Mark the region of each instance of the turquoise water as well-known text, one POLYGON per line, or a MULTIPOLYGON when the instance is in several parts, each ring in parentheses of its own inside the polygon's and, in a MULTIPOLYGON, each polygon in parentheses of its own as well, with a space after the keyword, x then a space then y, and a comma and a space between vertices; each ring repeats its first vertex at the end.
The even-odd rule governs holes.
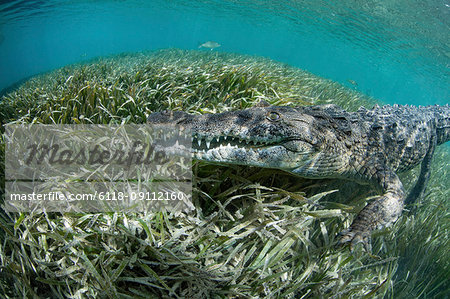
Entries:
POLYGON ((104 55, 174 47, 184 49, 196 49, 198 44, 212 40, 222 45, 213 51, 241 53, 269 57, 312 72, 323 77, 332 79, 376 98, 386 103, 413 104, 445 104, 449 102, 450 30, 450 2, 443 0, 358 1, 354 0, 336 1, 311 0, 305 1, 205 1, 142 1, 8 1, 0 3, 0 91, 29 76, 69 64, 104 55))

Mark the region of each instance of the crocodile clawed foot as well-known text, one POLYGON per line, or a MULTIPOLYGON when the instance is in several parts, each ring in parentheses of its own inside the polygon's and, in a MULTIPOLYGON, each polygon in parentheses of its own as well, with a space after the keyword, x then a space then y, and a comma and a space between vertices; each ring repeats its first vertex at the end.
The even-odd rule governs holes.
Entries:
POLYGON ((368 253, 371 253, 371 232, 369 231, 359 231, 349 228, 339 234, 339 239, 338 244, 342 246, 349 246, 351 252, 352 251, 353 253, 353 250, 357 244, 362 243, 365 249, 368 253))

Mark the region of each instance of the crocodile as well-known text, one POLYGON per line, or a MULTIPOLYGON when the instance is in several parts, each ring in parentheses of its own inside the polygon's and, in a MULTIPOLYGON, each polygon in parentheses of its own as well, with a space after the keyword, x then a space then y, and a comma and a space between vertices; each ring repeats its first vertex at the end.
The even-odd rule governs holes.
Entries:
POLYGON ((400 216, 405 204, 411 204, 418 198, 423 196, 430 173, 431 160, 436 147, 450 140, 450 105, 421 107, 397 105, 376 106, 372 109, 360 108, 355 112, 349 112, 333 104, 299 107, 275 106, 263 102, 254 107, 241 110, 212 114, 194 115, 179 111, 170 111, 156 112, 149 115, 148 124, 177 125, 191 130, 193 142, 192 149, 193 158, 218 163, 228 163, 278 169, 306 178, 332 178, 353 180, 358 183, 371 185, 379 195, 361 210, 348 229, 340 233, 338 244, 347 245, 351 248, 360 242, 370 251, 371 231, 392 225, 400 216), (415 185, 407 196, 397 173, 412 169, 421 163, 421 170, 415 185))

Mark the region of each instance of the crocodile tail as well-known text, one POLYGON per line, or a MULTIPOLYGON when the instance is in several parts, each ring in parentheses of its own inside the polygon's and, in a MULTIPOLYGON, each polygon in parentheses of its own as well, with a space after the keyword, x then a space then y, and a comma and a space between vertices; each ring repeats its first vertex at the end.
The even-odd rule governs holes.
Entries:
POLYGON ((439 145, 444 143, 450 141, 450 107, 448 104, 444 106, 435 106, 437 109, 436 113, 437 125, 436 124, 437 130, 437 144, 439 145))

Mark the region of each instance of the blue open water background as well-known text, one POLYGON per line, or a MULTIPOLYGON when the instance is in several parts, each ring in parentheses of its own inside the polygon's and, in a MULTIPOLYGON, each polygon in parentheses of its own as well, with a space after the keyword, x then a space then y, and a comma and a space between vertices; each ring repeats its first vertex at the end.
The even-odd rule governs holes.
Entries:
POLYGON ((450 102, 449 90, 450 58, 450 2, 446 0, 400 0, 396 1, 380 0, 361 1, 355 0, 332 1, 318 0, 294 1, 273 1, 251 0, 240 1, 162 0, 145 1, 141 0, 117 1, 17 1, 0 1, 0 90, 32 75, 98 56, 174 47, 184 49, 196 49, 199 43, 211 40, 220 43, 222 47, 213 50, 263 56, 295 66, 361 91, 385 103, 413 104, 417 105, 444 104, 450 102))

